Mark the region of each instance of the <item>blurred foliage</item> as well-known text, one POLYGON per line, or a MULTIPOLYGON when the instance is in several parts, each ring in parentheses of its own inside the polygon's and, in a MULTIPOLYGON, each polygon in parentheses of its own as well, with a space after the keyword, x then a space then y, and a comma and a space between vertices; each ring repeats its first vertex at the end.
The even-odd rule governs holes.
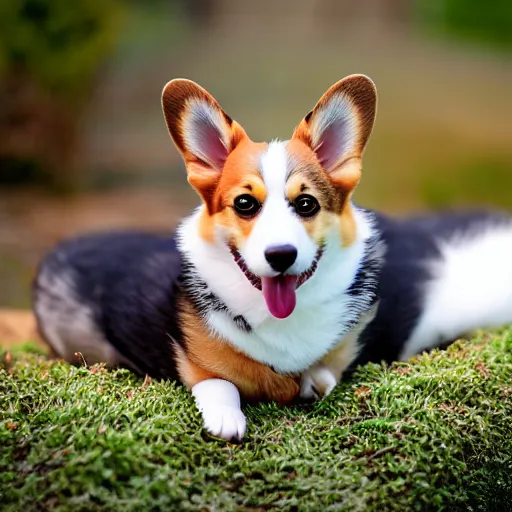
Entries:
POLYGON ((97 72, 116 40, 121 5, 118 0, 82 0, 76 3, 65 0, 10 0, 0 2, 0 183, 27 183, 39 177, 68 187, 73 180, 72 161, 80 112, 92 89, 97 72))
POLYGON ((417 0, 419 21, 432 29, 442 33, 475 43, 489 45, 501 49, 512 49, 512 0, 496 0, 486 3, 479 0, 417 0))
POLYGON ((63 94, 73 94, 88 86, 95 71, 115 41, 119 6, 117 0, 82 0, 78 2, 70 2, 66 0, 11 0, 7 2, 0 2, 0 77, 17 71, 30 75, 41 86, 63 94))
POLYGON ((511 203, 510 191, 512 187, 512 168, 510 160, 500 159, 495 155, 490 154, 477 159, 468 161, 454 168, 439 168, 423 177, 418 195, 427 207, 434 209, 444 209, 452 207, 456 204, 481 205, 492 204, 497 208, 510 209, 511 203))

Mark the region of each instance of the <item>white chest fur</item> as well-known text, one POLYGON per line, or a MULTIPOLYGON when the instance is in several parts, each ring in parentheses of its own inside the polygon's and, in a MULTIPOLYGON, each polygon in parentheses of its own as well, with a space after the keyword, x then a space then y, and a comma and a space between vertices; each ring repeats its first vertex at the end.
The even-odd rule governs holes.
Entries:
POLYGON ((230 312, 212 311, 208 313, 206 320, 211 330, 254 359, 269 365, 279 372, 300 372, 322 358, 340 339, 347 331, 347 327, 361 313, 350 307, 350 297, 347 291, 353 282, 362 260, 365 247, 365 241, 371 234, 371 228, 362 211, 355 210, 358 233, 357 241, 348 248, 342 248, 336 232, 326 240, 326 247, 315 274, 297 290, 297 305, 293 313, 286 319, 277 319, 268 312, 262 293, 251 285, 235 263, 225 243, 221 240, 214 244, 207 243, 198 235, 197 225, 200 209, 182 224, 179 231, 179 243, 181 251, 186 255, 208 287, 227 307, 230 312), (242 331, 231 318, 241 314, 252 328, 250 332, 242 331))

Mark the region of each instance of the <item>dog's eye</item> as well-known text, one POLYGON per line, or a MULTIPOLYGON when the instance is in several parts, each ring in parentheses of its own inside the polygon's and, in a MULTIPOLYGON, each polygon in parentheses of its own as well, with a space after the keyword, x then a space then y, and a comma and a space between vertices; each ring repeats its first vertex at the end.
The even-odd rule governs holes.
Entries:
POLYGON ((316 214, 319 210, 320 206, 316 198, 310 195, 302 194, 295 199, 293 205, 298 215, 305 217, 310 217, 316 214))
POLYGON ((259 201, 252 196, 248 194, 244 194, 235 198, 234 203, 234 208, 236 212, 239 216, 245 217, 249 217, 253 216, 258 213, 261 207, 259 201))

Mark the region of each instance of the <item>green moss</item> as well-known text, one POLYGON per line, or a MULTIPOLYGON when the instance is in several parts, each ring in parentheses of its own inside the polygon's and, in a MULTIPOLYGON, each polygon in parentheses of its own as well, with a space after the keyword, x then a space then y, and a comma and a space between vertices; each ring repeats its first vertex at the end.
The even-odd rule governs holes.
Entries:
POLYGON ((100 366, 76 368, 26 352, 4 359, 0 380, 0 498, 4 510, 194 510, 349 510, 354 511, 419 510, 512 510, 512 332, 502 331, 493 335, 480 333, 471 341, 458 342, 445 351, 438 351, 389 368, 368 364, 324 401, 310 406, 281 408, 271 404, 247 408, 248 430, 244 443, 235 445, 211 438, 201 429, 201 420, 187 391, 170 382, 144 382, 126 371, 108 371, 100 366))

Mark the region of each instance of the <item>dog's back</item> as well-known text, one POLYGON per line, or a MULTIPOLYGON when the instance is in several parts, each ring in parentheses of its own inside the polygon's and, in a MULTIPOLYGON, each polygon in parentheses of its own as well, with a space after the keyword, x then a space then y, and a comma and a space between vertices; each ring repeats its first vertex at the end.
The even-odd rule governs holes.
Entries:
POLYGON ((512 321, 512 218, 506 214, 481 211, 440 213, 402 219, 377 216, 377 224, 386 246, 386 254, 380 280, 380 303, 376 317, 363 334, 360 340, 363 348, 353 366, 369 362, 405 360, 422 351, 444 345, 477 328, 496 327, 512 321))
POLYGON ((34 285, 33 302, 40 332, 57 355, 71 362, 78 362, 82 357, 88 364, 104 362, 111 366, 126 366, 139 373, 148 373, 156 377, 176 378, 171 339, 179 336, 175 306, 175 289, 180 272, 180 259, 172 238, 134 232, 113 232, 84 236, 69 240, 56 247, 41 263, 34 285))

